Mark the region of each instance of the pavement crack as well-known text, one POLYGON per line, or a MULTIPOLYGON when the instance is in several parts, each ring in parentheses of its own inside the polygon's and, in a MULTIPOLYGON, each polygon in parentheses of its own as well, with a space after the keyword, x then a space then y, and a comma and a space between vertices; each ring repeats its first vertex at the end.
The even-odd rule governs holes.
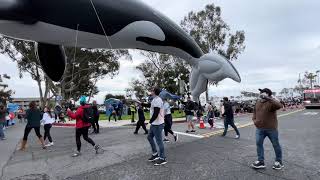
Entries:
POLYGON ((20 141, 16 144, 14 152, 12 153, 7 161, 3 167, 2 166, 1 173, 0 180, 3 179, 4 173, 4 171, 8 164, 13 158, 15 153, 18 148, 18 146, 20 143, 20 141))

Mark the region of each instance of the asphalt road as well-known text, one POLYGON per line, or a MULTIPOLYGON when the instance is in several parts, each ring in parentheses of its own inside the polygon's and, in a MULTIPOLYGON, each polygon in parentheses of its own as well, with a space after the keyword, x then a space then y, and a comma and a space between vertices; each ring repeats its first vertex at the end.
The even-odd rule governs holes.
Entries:
MULTIPOLYGON (((274 154, 272 146, 269 140, 265 140, 265 154, 267 169, 257 171, 250 168, 250 164, 256 160, 255 129, 252 125, 240 129, 241 139, 237 140, 233 138, 235 134, 232 130, 227 137, 223 138, 207 130, 198 130, 195 137, 181 134, 178 143, 171 142, 165 145, 168 163, 161 167, 154 167, 152 163, 146 162, 150 155, 150 148, 145 136, 142 132, 138 135, 133 135, 133 127, 110 128, 102 129, 102 133, 91 137, 98 143, 102 145, 104 153, 96 155, 90 146, 83 142, 83 155, 78 158, 71 158, 70 156, 75 148, 74 137, 74 128, 56 128, 52 130, 53 135, 56 145, 47 150, 42 150, 34 139, 34 135, 30 137, 29 146, 27 152, 15 151, 3 170, 3 179, 73 179, 77 180, 86 179, 94 180, 117 179, 187 179, 299 179, 320 179, 320 110, 307 110, 283 116, 279 120, 280 140, 283 150, 285 169, 278 171, 271 169, 274 159, 274 154), (210 135, 206 139, 205 134, 210 135)), ((251 121, 249 116, 237 118, 238 125, 246 124, 251 121)), ((174 124, 174 131, 185 132, 186 124, 174 124)))

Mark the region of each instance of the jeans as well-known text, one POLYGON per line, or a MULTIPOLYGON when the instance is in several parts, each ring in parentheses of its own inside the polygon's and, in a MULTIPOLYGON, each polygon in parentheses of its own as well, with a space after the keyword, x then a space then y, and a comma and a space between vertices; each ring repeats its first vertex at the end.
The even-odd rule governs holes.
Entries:
POLYGON ((162 132, 164 128, 164 124, 160 124, 162 125, 151 125, 148 136, 148 140, 150 144, 152 149, 152 153, 155 154, 158 152, 156 148, 155 142, 154 141, 154 137, 156 141, 159 148, 160 153, 158 153, 161 159, 165 159, 164 146, 162 136, 162 132))
POLYGON ((4 135, 3 127, 4 127, 2 122, 0 122, 0 139, 6 138, 5 137, 5 133, 4 135))
POLYGON ((264 140, 267 136, 269 138, 273 146, 275 152, 276 158, 275 160, 281 163, 282 163, 282 150, 279 142, 278 135, 278 130, 274 129, 261 129, 257 128, 256 131, 256 141, 257 149, 258 161, 264 161, 264 148, 263 146, 264 140))
POLYGON ((240 136, 240 134, 237 128, 234 123, 234 119, 225 119, 224 122, 225 129, 224 130, 223 136, 225 136, 227 134, 228 126, 229 125, 235 130, 236 134, 240 136))

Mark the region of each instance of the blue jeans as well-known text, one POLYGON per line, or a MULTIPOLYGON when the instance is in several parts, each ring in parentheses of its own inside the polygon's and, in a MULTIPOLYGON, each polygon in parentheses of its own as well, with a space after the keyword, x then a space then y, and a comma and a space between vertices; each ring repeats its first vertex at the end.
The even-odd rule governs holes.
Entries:
POLYGON ((158 153, 161 159, 165 159, 164 147, 162 135, 162 132, 164 128, 164 124, 160 124, 162 125, 151 125, 148 136, 148 140, 150 144, 152 149, 152 153, 155 154, 158 152, 156 148, 155 142, 154 141, 154 137, 155 139, 157 144, 160 152, 158 153))
POLYGON ((0 122, 0 138, 5 138, 5 136, 3 130, 3 126, 4 128, 3 123, 0 122))
POLYGON ((264 140, 267 136, 269 138, 273 146, 275 152, 276 158, 275 160, 281 163, 282 163, 282 150, 279 141, 278 134, 278 130, 274 129, 261 129, 257 128, 256 131, 256 141, 257 149, 258 161, 260 161, 264 162, 264 148, 263 146, 264 140))
POLYGON ((228 129, 229 124, 234 130, 235 130, 236 134, 240 136, 240 135, 239 131, 234 123, 234 119, 226 119, 225 117, 224 124, 224 128, 225 126, 223 134, 221 135, 226 136, 228 129))

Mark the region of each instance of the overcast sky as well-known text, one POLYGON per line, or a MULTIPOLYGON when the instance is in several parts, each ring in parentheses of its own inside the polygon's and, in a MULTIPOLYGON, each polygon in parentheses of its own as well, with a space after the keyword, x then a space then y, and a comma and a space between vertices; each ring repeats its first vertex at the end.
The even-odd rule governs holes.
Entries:
MULTIPOLYGON (((236 83, 229 80, 225 80, 217 87, 210 87, 210 95, 224 96, 239 95, 241 90, 255 91, 259 88, 268 87, 275 91, 279 91, 285 87, 292 87, 297 81, 299 74, 307 70, 315 71, 320 69, 320 24, 318 19, 320 16, 320 0, 261 0, 257 1, 251 0, 226 0, 222 1, 202 0, 143 0, 143 1, 161 11, 178 24, 189 11, 197 11, 203 9, 206 4, 213 2, 222 8, 222 17, 230 26, 233 31, 238 30, 244 30, 246 37, 246 48, 244 53, 240 55, 238 60, 233 62, 240 73, 243 80, 241 84, 236 83)), ((106 78, 100 81, 98 86, 100 91, 99 95, 95 97, 101 103, 104 95, 109 92, 119 94, 123 94, 126 87, 128 87, 128 82, 133 78, 132 75, 141 76, 141 74, 135 70, 135 66, 142 62, 143 58, 139 56, 137 51, 131 51, 133 54, 133 62, 121 60, 121 66, 119 75, 112 79, 106 78)), ((34 97, 38 96, 38 89, 36 84, 26 75, 23 79, 19 79, 15 64, 9 59, 0 55, 0 73, 6 73, 12 76, 14 80, 9 83, 10 88, 14 89, 16 93, 14 97, 34 97)))

